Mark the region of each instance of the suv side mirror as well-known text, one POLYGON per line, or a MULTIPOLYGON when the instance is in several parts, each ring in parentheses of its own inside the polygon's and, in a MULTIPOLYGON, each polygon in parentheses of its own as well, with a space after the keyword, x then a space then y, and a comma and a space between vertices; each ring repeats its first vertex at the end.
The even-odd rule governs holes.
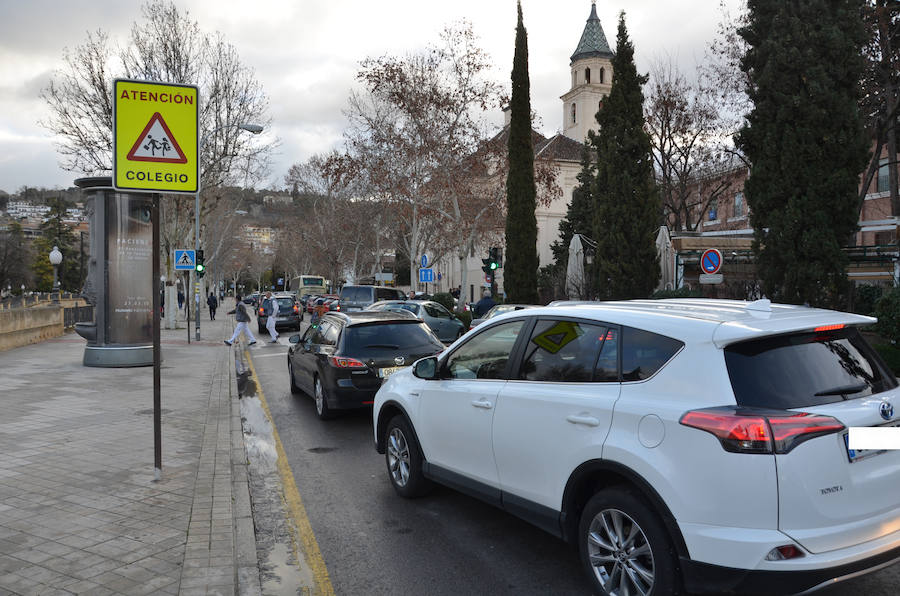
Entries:
POLYGON ((414 376, 424 379, 435 379, 437 375, 438 363, 438 358, 434 356, 422 359, 416 362, 413 368, 413 372, 414 376))

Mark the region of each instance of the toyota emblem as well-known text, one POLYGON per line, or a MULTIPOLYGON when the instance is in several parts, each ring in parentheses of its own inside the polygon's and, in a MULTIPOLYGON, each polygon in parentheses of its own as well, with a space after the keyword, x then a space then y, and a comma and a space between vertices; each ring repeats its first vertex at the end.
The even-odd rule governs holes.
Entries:
POLYGON ((403 365, 405 362, 405 358, 401 356, 399 356, 394 358, 394 363, 399 366, 403 365))
POLYGON ((891 403, 887 401, 883 401, 880 405, 880 413, 881 417, 885 420, 891 420, 893 417, 893 407, 891 403))

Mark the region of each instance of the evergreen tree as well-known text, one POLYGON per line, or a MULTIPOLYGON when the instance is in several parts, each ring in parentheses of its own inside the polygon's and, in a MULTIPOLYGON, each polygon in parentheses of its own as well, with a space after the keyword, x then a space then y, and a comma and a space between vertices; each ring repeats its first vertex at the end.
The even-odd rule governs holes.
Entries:
POLYGON ((749 0, 749 22, 739 33, 750 44, 740 66, 750 77, 749 96, 754 106, 736 140, 752 166, 745 188, 754 235, 754 246, 765 293, 778 301, 838 306, 847 287, 847 259, 842 250, 857 228, 859 176, 866 162, 867 145, 858 108, 858 84, 864 64, 860 52, 864 34, 860 18, 862 0, 749 0))
POLYGON ((619 17, 616 54, 612 61, 613 75, 611 90, 597 115, 599 132, 589 136, 598 153, 596 185, 593 190, 595 205, 593 236, 598 246, 594 265, 596 291, 602 299, 624 299, 650 296, 657 284, 660 274, 659 260, 655 240, 661 218, 661 207, 655 182, 650 139, 644 129, 642 86, 648 78, 638 74, 634 61, 634 49, 627 32, 624 11, 619 17))
POLYGON ((523 23, 521 2, 517 3, 518 17, 513 68, 511 76, 512 86, 508 148, 509 167, 506 184, 507 202, 507 216, 505 233, 506 245, 504 264, 504 285, 508 302, 533 304, 538 302, 537 282, 538 258, 536 246, 537 238, 537 226, 535 213, 536 191, 534 168, 534 154, 531 123, 530 88, 528 69, 527 35, 523 23))

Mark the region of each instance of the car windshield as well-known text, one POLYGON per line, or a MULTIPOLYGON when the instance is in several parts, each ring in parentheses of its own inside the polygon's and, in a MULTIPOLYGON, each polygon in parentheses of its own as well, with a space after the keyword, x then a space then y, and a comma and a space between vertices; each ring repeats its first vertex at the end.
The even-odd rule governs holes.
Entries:
POLYGON ((442 350, 444 346, 426 324, 411 320, 407 322, 397 322, 357 325, 350 326, 345 330, 344 338, 343 353, 347 355, 367 355, 377 352, 382 352, 386 349, 397 350, 401 353, 412 353, 435 352, 442 350))
POLYGON ((814 406, 876 394, 897 387, 897 380, 887 372, 882 362, 855 327, 832 331, 799 333, 742 342, 725 348, 725 358, 737 404, 745 406, 784 409, 814 406))

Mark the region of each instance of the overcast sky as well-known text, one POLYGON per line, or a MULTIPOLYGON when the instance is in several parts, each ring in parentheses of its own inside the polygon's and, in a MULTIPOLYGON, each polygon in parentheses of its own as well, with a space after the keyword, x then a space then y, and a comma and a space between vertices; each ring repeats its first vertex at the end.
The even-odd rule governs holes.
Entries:
MULTIPOLYGON (((416 51, 433 42, 444 25, 463 18, 469 20, 495 65, 494 78, 509 88, 516 23, 515 0, 236 0, 175 0, 208 32, 219 31, 236 47, 244 63, 253 69, 270 98, 273 128, 265 133, 281 140, 268 184, 280 187, 288 166, 340 145, 345 120, 343 113, 361 59, 387 54, 399 55, 416 51)), ((131 24, 141 16, 138 0, 0 0, 0 189, 11 193, 23 186, 68 187, 79 174, 60 169, 51 134, 37 124, 47 113, 39 94, 55 70, 63 67, 63 52, 84 42, 87 31, 102 29, 124 45, 131 24)), ((706 46, 714 37, 721 15, 717 0, 597 0, 597 11, 611 47, 615 44, 618 11, 626 9, 626 23, 635 48, 638 67, 644 73, 656 59, 674 59, 687 74, 703 59, 706 46)), ((591 10, 591 0, 521 0, 529 46, 532 107, 542 120, 540 130, 550 136, 561 129, 562 111, 560 97, 570 86, 569 62, 591 10)), ((732 13, 742 0, 725 0, 732 13)), ((497 113, 496 124, 502 124, 502 116, 497 113)))

